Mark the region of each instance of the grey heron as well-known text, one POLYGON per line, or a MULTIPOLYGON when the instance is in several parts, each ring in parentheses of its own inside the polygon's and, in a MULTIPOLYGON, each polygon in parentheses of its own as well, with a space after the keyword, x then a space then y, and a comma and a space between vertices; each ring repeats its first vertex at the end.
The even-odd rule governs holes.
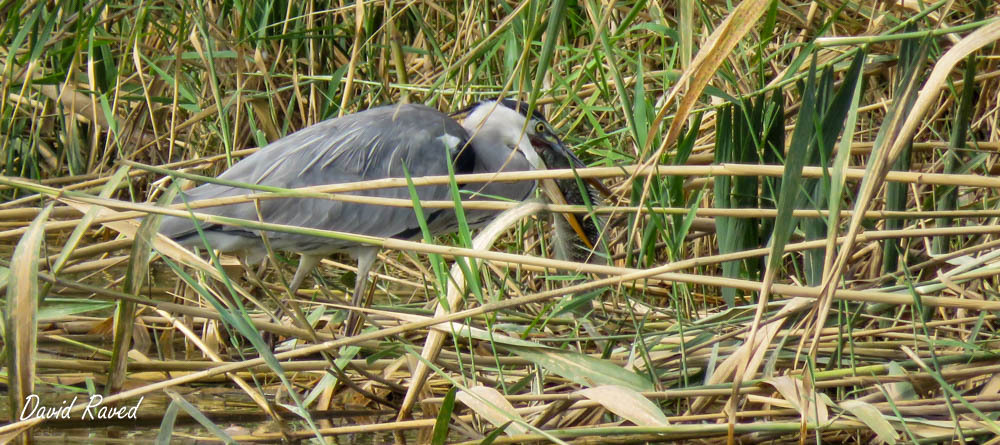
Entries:
MULTIPOLYGON (((462 111, 467 114, 461 125, 448 115, 423 105, 407 104, 384 106, 320 122, 275 141, 230 167, 218 178, 237 182, 290 188, 404 177, 404 164, 410 176, 448 175, 450 161, 456 174, 530 170, 546 168, 544 159, 557 160, 563 165, 584 166, 576 156, 566 148, 540 113, 528 110, 526 103, 508 99, 480 102, 462 111)), ((201 213, 374 236, 414 239, 422 236, 414 209, 307 198, 260 200, 258 209, 253 202, 202 208, 201 213)), ((301 259, 289 286, 293 294, 322 258, 337 252, 347 252, 358 261, 352 305, 360 305, 378 247, 312 236, 269 231, 265 234, 273 250, 300 253, 301 259)), ((165 216, 159 231, 186 247, 209 245, 218 251, 242 255, 249 264, 263 259, 267 253, 259 231, 227 225, 201 224, 204 240, 191 219, 165 216)), ((530 198, 535 188, 535 180, 509 183, 465 184, 461 188, 482 196, 496 196, 518 201, 530 198)), ((187 191, 174 202, 187 202, 249 194, 247 189, 207 183, 187 191)), ((452 232, 459 226, 453 209, 436 209, 424 215, 430 231, 435 235, 452 232)), ((415 187, 420 200, 451 200, 450 185, 415 187)), ((354 192, 358 195, 410 199, 408 188, 387 188, 354 192)), ((471 228, 486 224, 496 212, 472 210, 464 212, 471 228)))

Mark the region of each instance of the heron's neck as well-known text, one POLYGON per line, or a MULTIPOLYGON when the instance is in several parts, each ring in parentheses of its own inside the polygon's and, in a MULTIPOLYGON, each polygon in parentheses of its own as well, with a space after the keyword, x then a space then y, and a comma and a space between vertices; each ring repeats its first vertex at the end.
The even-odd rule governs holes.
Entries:
POLYGON ((479 140, 495 142, 510 146, 518 146, 523 138, 524 117, 515 111, 494 102, 484 102, 471 111, 463 122, 463 126, 469 133, 473 140, 479 140))
MULTIPOLYGON (((503 164, 509 170, 527 170, 537 168, 541 168, 542 162, 534 151, 525 133, 525 118, 516 111, 493 102, 484 102, 472 110, 463 122, 463 126, 468 132, 471 138, 470 142, 478 157, 487 158, 501 157, 506 160, 503 164), (512 169, 508 167, 509 160, 515 160, 516 166, 512 169)), ((493 171, 498 171, 499 165, 493 167, 493 171)))

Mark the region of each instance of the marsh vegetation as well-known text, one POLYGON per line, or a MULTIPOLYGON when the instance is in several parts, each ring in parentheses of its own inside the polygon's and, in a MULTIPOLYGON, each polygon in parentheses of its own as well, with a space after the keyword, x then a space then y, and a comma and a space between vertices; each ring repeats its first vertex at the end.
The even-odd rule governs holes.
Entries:
MULTIPOLYGON (((92 443, 196 441, 391 441, 450 443, 727 441, 785 443, 983 443, 999 433, 995 413, 1000 407, 997 344, 998 154, 998 49, 1000 6, 987 0, 923 2, 626 1, 534 2, 84 2, 0 2, 0 287, 4 287, 5 437, 25 440, 28 427, 37 442, 84 438, 92 443), (530 172, 530 178, 599 178, 610 191, 601 201, 554 207, 497 224, 492 231, 407 242, 383 239, 369 320, 358 336, 340 335, 355 277, 342 258, 330 257, 291 299, 285 288, 299 258, 278 251, 263 267, 244 267, 233 257, 189 253, 156 236, 156 215, 188 210, 168 205, 179 188, 209 180, 260 146, 325 119, 387 103, 418 102, 448 112, 500 95, 533 103, 589 168, 530 172), (560 211, 605 221, 599 241, 608 255, 580 264, 554 259, 550 216, 560 211), (93 393, 126 408, 142 401, 134 421, 79 421, 79 410, 93 393), (80 397, 71 419, 18 419, 31 393, 54 409, 80 397)), ((329 200, 373 183, 323 189, 329 200)), ((302 197, 315 191, 283 190, 268 193, 302 197)))

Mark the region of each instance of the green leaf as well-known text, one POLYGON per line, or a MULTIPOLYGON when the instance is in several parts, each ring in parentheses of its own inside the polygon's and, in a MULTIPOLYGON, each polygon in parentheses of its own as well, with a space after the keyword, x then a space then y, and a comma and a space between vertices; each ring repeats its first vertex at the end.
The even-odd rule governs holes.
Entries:
POLYGON ((179 403, 171 402, 168 406, 163 415, 154 445, 169 445, 178 413, 180 409, 179 403))
POLYGON ((498 344, 503 349, 508 350, 541 366, 547 370, 583 386, 588 387, 603 385, 618 385, 637 391, 652 391, 654 387, 651 382, 639 375, 609 361, 596 358, 583 354, 544 348, 531 348, 498 344))
POLYGON ((615 385, 604 385, 578 391, 584 396, 600 404, 613 413, 628 420, 638 426, 648 426, 653 427, 670 425, 669 421, 660 408, 643 395, 629 388, 615 385))
POLYGON ((483 439, 480 443, 480 445, 491 445, 510 425, 513 421, 509 421, 498 427, 483 439))
POLYGON ((795 226, 796 220, 793 216, 793 212, 797 206, 802 185, 802 171, 809 154, 809 150, 812 145, 815 105, 816 75, 816 61, 814 57, 810 67, 799 115, 785 161, 785 168, 782 176, 778 201, 778 210, 773 234, 770 243, 770 251, 767 267, 773 275, 781 265, 782 252, 795 226))
POLYGON ((529 432, 526 421, 520 415, 509 401, 498 390, 485 386, 476 386, 457 392, 456 398, 489 422, 498 427, 503 426, 505 431, 510 435, 525 434, 529 432))
POLYGON ((39 320, 55 319, 71 315, 105 310, 115 305, 115 303, 104 301, 75 299, 69 298, 61 299, 49 298, 45 302, 39 309, 38 316, 39 320))
POLYGON ((890 445, 896 445, 899 435, 878 409, 866 402, 858 400, 845 400, 838 405, 852 414, 875 432, 879 439, 890 445))
POLYGON ((436 420, 431 441, 432 445, 444 445, 447 441, 450 421, 454 410, 455 400, 458 388, 453 386, 448 392, 443 399, 441 408, 436 420))

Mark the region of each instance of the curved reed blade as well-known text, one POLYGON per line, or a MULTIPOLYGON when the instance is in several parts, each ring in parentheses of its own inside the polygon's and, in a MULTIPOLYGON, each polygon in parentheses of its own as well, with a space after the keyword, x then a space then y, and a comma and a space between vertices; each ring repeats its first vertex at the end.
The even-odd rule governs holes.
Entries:
MULTIPOLYGON (((11 420, 32 417, 25 410, 29 406, 28 399, 34 393, 34 384, 37 341, 38 270, 40 258, 39 251, 44 237, 44 225, 55 204, 50 202, 32 222, 27 231, 15 248, 12 260, 7 290, 7 302, 4 338, 7 357, 8 373, 8 380, 11 420)), ((19 437, 22 443, 30 443, 30 431, 19 437)))
MULTIPOLYGON (((436 360, 447 334, 433 329, 428 335, 420 356, 425 360, 420 361, 412 374, 411 382, 404 399, 397 418, 402 420, 409 416, 426 379, 430 372, 430 368, 426 364, 436 360)), ((486 250, 510 227, 525 217, 539 212, 544 208, 539 203, 529 202, 520 205, 501 214, 482 230, 472 241, 472 248, 486 250)), ((435 313, 436 317, 457 311, 465 293, 466 280, 462 279, 463 273, 461 267, 457 264, 452 267, 451 274, 452 278, 448 282, 448 288, 446 305, 438 304, 435 313)), ((477 262, 483 261, 479 258, 470 260, 477 262)))

